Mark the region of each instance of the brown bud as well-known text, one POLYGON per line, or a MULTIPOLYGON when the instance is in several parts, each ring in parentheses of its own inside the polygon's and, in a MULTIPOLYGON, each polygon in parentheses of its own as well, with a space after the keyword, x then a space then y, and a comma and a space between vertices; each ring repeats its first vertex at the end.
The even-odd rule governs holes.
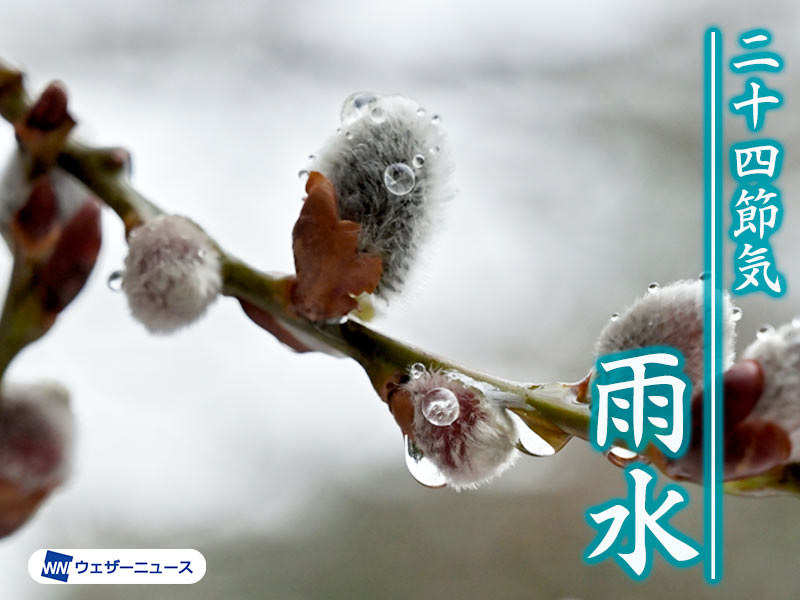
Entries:
POLYGON ((38 177, 32 184, 26 202, 17 212, 12 222, 13 237, 16 243, 21 243, 24 248, 30 252, 47 245, 48 234, 55 234, 59 213, 58 201, 50 178, 46 176, 38 177))
POLYGON ((40 279, 40 291, 44 309, 49 312, 57 313, 64 309, 78 294, 87 280, 95 264, 101 244, 100 207, 94 200, 88 199, 66 224, 52 254, 44 266, 40 279))

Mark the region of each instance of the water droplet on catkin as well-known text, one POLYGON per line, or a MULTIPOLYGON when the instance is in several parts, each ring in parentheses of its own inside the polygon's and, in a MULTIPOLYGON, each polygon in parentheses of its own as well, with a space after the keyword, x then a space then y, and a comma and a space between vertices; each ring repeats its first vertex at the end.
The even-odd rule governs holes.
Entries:
POLYGON ((735 322, 739 321, 742 317, 743 312, 742 311, 739 307, 733 307, 731 311, 731 320, 735 322))
POLYGON ((657 282, 651 282, 648 286, 648 292, 651 293, 656 293, 660 288, 660 284, 657 282))
POLYGON ((303 169, 298 172, 298 178, 302 180, 306 180, 307 179, 309 175, 309 171, 305 169, 303 169))
POLYGON ((792 326, 796 328, 800 328, 800 317, 794 317, 791 322, 792 326))
POLYGON ((436 426, 443 427, 449 426, 458 419, 460 412, 460 408, 458 399, 452 391, 446 388, 434 388, 427 392, 423 397, 420 403, 420 407, 423 415, 427 421, 436 426))
POLYGON ((422 154, 418 154, 414 156, 412 160, 412 164, 414 168, 418 169, 422 168, 425 162, 425 158, 422 154))
POLYGON ((350 125, 363 116, 368 109, 377 101, 377 97, 374 93, 368 92, 356 92, 348 97, 343 103, 340 115, 341 122, 346 125, 350 125))
POLYGON ((404 163, 394 163, 386 167, 384 174, 384 184, 389 192, 395 195, 402 196, 411 192, 415 185, 416 181, 414 173, 410 167, 404 163))
POLYGON ((434 125, 438 125, 440 124, 442 120, 440 116, 438 115, 433 115, 431 119, 431 123, 434 125))
POLYGON ((421 363, 413 363, 409 369, 409 376, 414 380, 418 379, 424 375, 426 370, 424 365, 421 363))
POLYGON ((704 281, 710 278, 710 273, 706 271, 704 271, 699 274, 698 278, 700 281, 704 281))
POLYGON ((765 324, 760 327, 757 331, 757 339, 764 339, 774 332, 774 328, 769 324, 765 324))
POLYGON ((423 486, 435 488, 446 486, 446 479, 437 466, 422 453, 408 436, 404 436, 404 445, 405 463, 410 473, 415 480, 423 486))
POLYGON ((124 274, 124 270, 116 270, 110 274, 107 280, 107 285, 110 290, 117 292, 121 290, 123 282, 124 274))
POLYGON ((619 319, 620 315, 618 312, 613 312, 610 318, 611 321, 616 321, 619 319))
POLYGON ((376 106, 371 109, 370 114, 371 118, 374 123, 379 124, 383 123, 387 119, 386 112, 381 106, 376 106))
POLYGON ((421 117, 425 115, 425 109, 422 107, 421 107, 417 109, 416 113, 418 117, 421 117))

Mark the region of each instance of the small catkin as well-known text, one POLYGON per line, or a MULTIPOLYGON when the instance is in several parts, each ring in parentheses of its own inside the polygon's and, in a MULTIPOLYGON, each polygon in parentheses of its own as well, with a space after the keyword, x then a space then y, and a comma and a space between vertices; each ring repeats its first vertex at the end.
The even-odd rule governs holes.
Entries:
POLYGON ((426 371, 405 385, 411 396, 414 409, 413 436, 416 446, 439 468, 450 486, 457 490, 474 488, 500 474, 513 464, 518 455, 515 448, 518 437, 517 429, 504 408, 495 403, 481 392, 449 377, 439 371, 426 371), (446 426, 434 424, 425 416, 422 405, 426 395, 433 392, 441 394, 441 390, 450 390, 458 400, 457 418, 446 426))
POLYGON ((122 287, 126 295, 132 315, 153 333, 169 333, 186 326, 198 319, 219 294, 222 284, 220 258, 217 250, 206 234, 196 225, 186 218, 176 215, 162 215, 134 229, 129 237, 129 253, 126 259, 122 287))
POLYGON ((742 358, 756 360, 760 363, 764 377, 764 388, 760 398, 748 416, 747 420, 763 420, 780 426, 787 434, 791 442, 790 463, 800 459, 800 328, 791 322, 776 329, 767 329, 760 331, 758 337, 745 349, 742 358))

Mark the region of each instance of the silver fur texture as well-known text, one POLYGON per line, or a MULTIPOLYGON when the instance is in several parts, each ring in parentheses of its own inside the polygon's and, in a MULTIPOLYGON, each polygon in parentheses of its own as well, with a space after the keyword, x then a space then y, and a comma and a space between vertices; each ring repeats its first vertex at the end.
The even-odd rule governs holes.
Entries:
MULTIPOLYGON (((703 280, 682 280, 660 288, 652 292, 648 291, 622 312, 616 320, 609 321, 601 332, 595 347, 596 355, 601 356, 622 351, 659 345, 671 346, 679 350, 685 358, 684 371, 691 381, 695 390, 703 388, 703 280)), ((724 346, 722 350, 725 370, 733 364, 735 353, 735 323, 732 304, 726 293, 724 298, 723 311, 724 346)))
POLYGON ((332 182, 337 192, 341 218, 354 221, 361 225, 359 251, 379 254, 383 261, 383 272, 376 294, 385 299, 400 290, 427 237, 438 218, 442 205, 455 194, 449 182, 452 169, 450 158, 438 118, 434 118, 415 101, 401 96, 381 96, 369 93, 358 93, 349 97, 343 106, 341 129, 328 139, 309 166, 311 170, 319 171, 332 182), (414 171, 415 185, 409 193, 402 195, 393 194, 384 183, 386 167, 396 163, 408 165, 414 171), (415 169, 414 156, 423 156, 424 164, 415 169))

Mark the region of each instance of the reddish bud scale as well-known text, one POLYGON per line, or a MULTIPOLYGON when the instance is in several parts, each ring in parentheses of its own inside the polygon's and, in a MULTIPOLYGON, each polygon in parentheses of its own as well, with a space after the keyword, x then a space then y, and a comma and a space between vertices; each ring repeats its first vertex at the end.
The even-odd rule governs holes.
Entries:
POLYGON ((79 293, 88 279, 98 256, 101 244, 100 208, 96 202, 90 198, 66 224, 54 248, 52 255, 44 266, 40 280, 40 291, 44 308, 49 312, 57 313, 63 310, 79 293))

